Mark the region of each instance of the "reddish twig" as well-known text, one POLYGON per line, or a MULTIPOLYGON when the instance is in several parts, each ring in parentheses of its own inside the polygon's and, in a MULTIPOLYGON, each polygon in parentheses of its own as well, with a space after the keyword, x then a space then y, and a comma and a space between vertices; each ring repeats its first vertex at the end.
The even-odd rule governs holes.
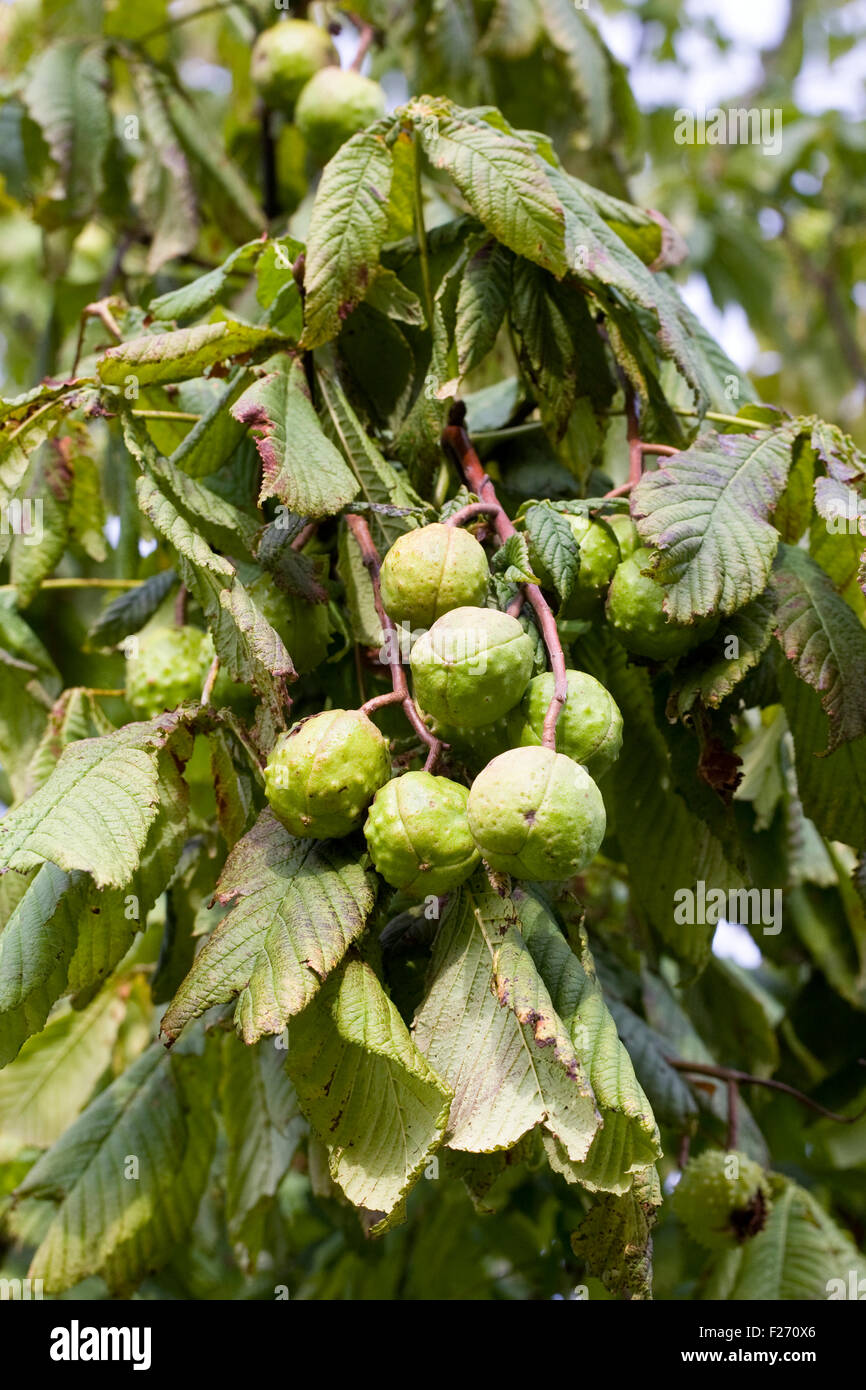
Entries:
POLYGON ((394 703, 401 702, 404 698, 402 692, 398 690, 392 690, 392 691, 373 697, 363 703, 360 707, 362 712, 368 715, 378 709, 394 703))
POLYGON ((313 522, 305 526, 291 542, 291 548, 296 551, 301 551, 310 538, 315 534, 317 527, 317 523, 313 522))
MULTIPOLYGON (((458 401, 452 409, 450 422, 443 432, 443 442, 456 458, 468 486, 481 500, 498 508, 493 519, 498 538, 503 545, 517 530, 498 502, 493 484, 485 472, 464 426, 465 407, 458 401)), ((537 585, 525 584, 525 593, 535 613, 549 657, 554 679, 554 692, 544 720, 542 742, 545 747, 555 748, 555 734, 557 721, 567 698, 568 689, 565 659, 554 615, 537 585)))
POLYGON ((674 447, 660 444, 638 441, 642 455, 646 453, 667 456, 673 456, 682 451, 674 447))
POLYGON ((711 1077, 727 1082, 762 1086, 779 1091, 792 1097, 803 1105, 819 1114, 840 1124, 853 1124, 866 1115, 866 1107, 851 1117, 842 1116, 822 1106, 811 1098, 790 1085, 773 1079, 763 1078, 733 1069, 710 1064, 688 1062, 669 1057, 665 1059, 670 1066, 680 1071, 711 1077))
MULTIPOLYGON (((371 577, 377 614, 391 654, 389 665, 392 683, 392 695, 382 703, 400 702, 408 721, 428 749, 424 771, 431 771, 435 766, 443 746, 442 742, 433 736, 420 717, 412 699, 399 654, 399 646, 396 628, 382 605, 379 582, 380 558, 366 521, 358 514, 346 514, 346 522, 360 550, 363 562, 371 577)), ((365 708, 369 709, 373 701, 368 701, 365 708)))
POLYGON ((479 516, 489 515, 494 517, 503 510, 498 503, 482 502, 469 504, 447 518, 443 524, 450 527, 461 526, 467 521, 479 516))
POLYGON ((613 498, 628 495, 632 489, 634 484, 630 481, 611 490, 604 494, 604 498, 613 498))

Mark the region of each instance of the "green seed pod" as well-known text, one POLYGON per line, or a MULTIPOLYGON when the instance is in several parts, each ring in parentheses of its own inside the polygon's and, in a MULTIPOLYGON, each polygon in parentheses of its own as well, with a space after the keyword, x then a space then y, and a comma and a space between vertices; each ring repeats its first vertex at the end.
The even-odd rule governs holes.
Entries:
POLYGON ((459 528, 436 523, 406 533, 391 546, 383 560, 380 576, 382 606, 395 623, 407 622, 411 628, 428 628, 446 613, 460 607, 483 605, 488 591, 489 569, 484 549, 470 533, 459 528))
POLYGON ((760 1165, 742 1153, 709 1149, 687 1163, 673 1196, 673 1208, 692 1238, 707 1249, 716 1250, 738 1246, 759 1233, 765 1226, 770 1207, 770 1191, 766 1174, 760 1165))
POLYGON ((470 828, 479 851, 491 868, 530 881, 565 880, 584 869, 595 856, 603 840, 606 827, 605 809, 599 789, 583 767, 569 758, 544 747, 522 747, 495 758, 472 783, 467 807, 470 828))
POLYGON ((391 780, 378 790, 370 808, 364 830, 374 866, 389 884, 414 898, 442 894, 459 885, 472 873, 480 858, 470 832, 466 812, 468 790, 458 782, 417 770, 391 780))
POLYGON ((155 628, 139 637, 138 655, 129 659, 126 670, 125 694, 128 702, 138 715, 150 718, 184 703, 198 700, 214 653, 211 634, 191 626, 155 628))
POLYGON ((605 518, 608 525, 614 533, 619 546, 620 556, 624 560, 634 553, 643 544, 636 526, 629 515, 624 513, 616 513, 605 518))
POLYGON ((327 163, 342 145, 355 134, 380 119, 386 113, 384 92, 378 83, 356 72, 329 65, 317 72, 305 86, 298 99, 295 115, 295 121, 313 157, 321 164, 327 163))
MULTIPOLYGON (((619 756, 622 743, 623 721, 618 706, 604 686, 589 674, 570 669, 567 673, 568 693, 567 703, 560 714, 556 728, 556 750, 586 767, 593 778, 598 779, 619 756)), ((532 678, 520 705, 510 718, 513 746, 541 746, 544 722, 554 691, 554 676, 548 672, 532 678)))
POLYGON ((253 45, 250 71, 255 88, 270 106, 288 116, 292 115, 297 99, 312 77, 326 65, 338 62, 338 56, 326 30, 306 20, 289 19, 272 26, 260 34, 253 45))
POLYGON ((517 620, 497 610, 462 606, 443 616, 414 644, 410 659, 417 702, 424 711, 446 724, 474 728, 492 723, 509 710, 520 700, 530 679, 534 656, 534 644, 517 620))
POLYGON ((301 722, 277 739, 265 769, 266 796, 275 814, 294 836, 315 838, 338 838, 359 827, 374 793, 391 777, 389 749, 379 729, 359 710, 328 710, 301 722))
POLYGON ((580 567, 575 585, 564 607, 562 616, 568 618, 591 618, 599 611, 603 598, 621 558, 618 544, 604 526, 584 516, 569 515, 567 519, 578 544, 580 560, 580 567))
POLYGON ((606 605, 607 620, 620 643, 634 654, 661 661, 677 657, 710 635, 717 625, 716 618, 700 619, 690 624, 670 623, 663 609, 664 588, 650 576, 642 573, 650 564, 653 552, 642 547, 619 566, 610 587, 606 605))

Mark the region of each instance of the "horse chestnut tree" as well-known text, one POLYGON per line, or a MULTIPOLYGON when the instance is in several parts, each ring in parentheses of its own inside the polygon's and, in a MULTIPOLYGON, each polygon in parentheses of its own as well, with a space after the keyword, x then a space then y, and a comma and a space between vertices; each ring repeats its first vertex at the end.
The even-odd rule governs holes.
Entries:
MULTIPOLYGON (((866 1195, 859 1110, 866 969, 866 608, 861 531, 830 524, 866 499, 863 442, 786 398, 769 405, 694 316, 677 287, 678 238, 662 214, 632 202, 626 177, 641 156, 623 73, 579 5, 394 5, 384 0, 345 21, 335 7, 152 7, 135 23, 115 6, 102 30, 87 28, 99 6, 69 6, 61 36, 7 5, 0 26, 19 74, 3 78, 0 216, 14 309, 3 329, 3 368, 14 380, 0 407, 0 1221, 0 1277, 41 1279, 47 1297, 165 1299, 408 1298, 648 1297, 819 1300, 863 1266, 866 1195), (393 110, 384 99, 396 64, 412 93, 393 110), (212 81, 213 92, 184 91, 183 76, 212 81)), ((759 157, 763 208, 772 162, 759 157)))

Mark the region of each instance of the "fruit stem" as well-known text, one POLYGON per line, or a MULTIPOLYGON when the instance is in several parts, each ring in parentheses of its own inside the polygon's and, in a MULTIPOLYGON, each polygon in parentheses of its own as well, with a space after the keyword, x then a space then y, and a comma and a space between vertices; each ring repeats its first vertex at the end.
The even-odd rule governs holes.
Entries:
POLYGON ((726 1147, 729 1152, 736 1150, 738 1143, 739 1117, 739 1089, 738 1082, 734 1079, 729 1079, 727 1083, 727 1126, 726 1147))
POLYGON ((402 702, 403 696, 401 692, 397 690, 392 691, 373 697, 360 706, 361 712, 367 715, 382 707, 398 702, 402 702))
POLYGON ((495 517, 502 509, 498 503, 486 502, 478 502, 469 504, 447 518, 443 524, 450 527, 457 527, 462 525, 467 521, 479 516, 488 515, 495 517))
POLYGON ((673 456, 682 451, 674 447, 661 444, 638 441, 641 453, 644 454, 652 454, 668 456, 673 456))
POLYGON ((633 487, 639 482, 642 475, 643 465, 643 451, 640 436, 639 422, 637 404, 633 390, 626 389, 626 398, 627 435, 629 451, 629 484, 633 487))
POLYGON ((786 1083, 720 1066, 702 1063, 694 1063, 667 1057, 667 1064, 679 1071, 716 1078, 727 1082, 763 1086, 791 1096, 803 1105, 817 1113, 840 1124, 854 1124, 866 1114, 866 1107, 852 1116, 843 1116, 824 1107, 814 1100, 786 1083))
MULTIPOLYGON (((420 717, 410 694, 406 677, 400 660, 398 635, 395 626, 382 605, 379 580, 381 561, 366 521, 358 514, 347 514, 345 520, 361 552, 362 560, 370 575, 373 587, 375 605, 385 640, 392 655, 389 662, 393 691, 393 702, 400 701, 407 719, 428 750, 424 771, 431 771, 435 766, 443 746, 442 742, 433 736, 420 717)), ((375 699, 367 702, 366 709, 375 704, 375 699)))
MULTIPOLYGON (((494 485, 484 470, 464 425, 465 417, 465 404, 457 400, 452 407, 448 424, 443 432, 442 441, 456 459, 468 486, 483 501, 496 506, 492 522, 502 545, 515 533, 516 528, 498 502, 494 485)), ((554 678, 554 692, 545 717, 542 735, 542 745, 555 750, 555 734, 557 721, 567 699, 567 680, 565 659, 554 615, 537 585, 525 584, 524 591, 535 613, 548 654, 554 678)))

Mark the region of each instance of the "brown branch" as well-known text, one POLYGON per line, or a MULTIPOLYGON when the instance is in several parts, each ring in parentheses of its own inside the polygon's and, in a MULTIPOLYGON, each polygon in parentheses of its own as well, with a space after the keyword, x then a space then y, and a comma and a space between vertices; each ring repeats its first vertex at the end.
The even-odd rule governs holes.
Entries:
MULTIPOLYGON (((424 771, 433 771, 443 746, 442 742, 433 736, 420 717, 412 699, 399 655, 399 643, 395 626, 382 605, 379 582, 380 558, 372 538, 367 522, 358 514, 346 514, 346 522, 361 552, 362 560, 370 575, 373 586, 375 605, 385 640, 391 653, 389 664, 395 704, 398 699, 409 722, 428 750, 424 771)), ((367 701, 368 709, 372 702, 367 701)))
POLYGON ((179 588, 176 596, 174 612, 175 625, 179 627, 185 626, 187 618, 187 609, 188 591, 186 585, 182 583, 179 588))
POLYGON ((786 1083, 771 1079, 760 1077, 733 1069, 709 1064, 688 1062, 678 1059, 667 1057, 666 1062, 676 1070, 702 1076, 712 1077, 726 1082, 761 1086, 776 1090, 791 1096, 803 1105, 817 1113, 840 1124, 853 1124, 866 1115, 866 1107, 850 1118, 825 1108, 808 1096, 786 1083))
POLYGON ((634 485, 631 481, 630 481, 611 490, 604 494, 604 498, 612 498, 629 495, 634 485))
MULTIPOLYGON (((499 504, 493 484, 485 472, 464 426, 465 408, 462 402, 456 402, 451 412, 450 421, 443 432, 443 443, 456 459, 468 486, 482 501, 495 505, 498 509, 494 515, 494 526, 501 543, 505 543, 517 530, 499 504)), ((544 720, 542 742, 545 747, 555 749, 555 734, 558 718, 566 702, 568 689, 565 659, 554 615, 537 585, 525 584, 525 593, 535 613, 548 654, 554 678, 554 692, 544 720)))

